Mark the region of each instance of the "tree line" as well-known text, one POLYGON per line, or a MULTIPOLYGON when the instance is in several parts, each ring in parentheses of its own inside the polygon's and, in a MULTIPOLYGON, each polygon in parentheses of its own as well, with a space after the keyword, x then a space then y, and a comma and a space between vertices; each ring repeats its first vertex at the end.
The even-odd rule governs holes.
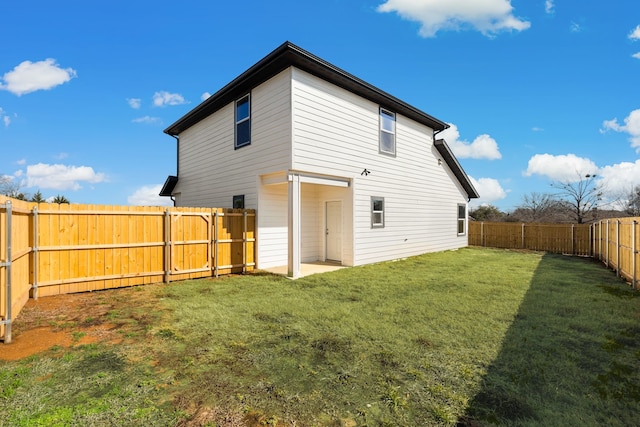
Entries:
POLYGON ((32 195, 22 191, 20 185, 14 181, 11 177, 0 175, 0 194, 9 197, 19 200, 38 203, 43 203, 48 202, 62 204, 71 202, 64 196, 59 194, 49 200, 45 199, 40 190, 32 195))
POLYGON ((606 190, 596 180, 597 176, 593 174, 580 175, 580 180, 569 182, 555 182, 550 185, 556 190, 552 193, 543 193, 533 192, 524 196, 520 204, 513 211, 504 212, 492 205, 481 206, 469 212, 471 219, 478 221, 513 222, 575 223, 582 224, 606 218, 629 216, 640 216, 640 184, 623 194, 615 195, 608 194, 607 202, 603 202, 603 195, 606 190))

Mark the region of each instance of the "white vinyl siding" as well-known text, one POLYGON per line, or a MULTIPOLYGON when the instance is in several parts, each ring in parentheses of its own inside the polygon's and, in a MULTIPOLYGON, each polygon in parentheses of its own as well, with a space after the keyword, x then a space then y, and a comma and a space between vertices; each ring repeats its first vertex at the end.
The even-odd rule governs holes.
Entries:
POLYGON ((288 259, 288 189, 287 184, 278 184, 276 185, 263 185, 260 190, 258 216, 257 214, 258 228, 257 249, 258 257, 257 261, 258 267, 262 269, 287 265, 288 259))
POLYGON ((466 194, 446 164, 438 165, 439 154, 433 143, 433 130, 395 112, 395 156, 380 155, 380 105, 365 99, 296 68, 290 68, 251 90, 251 144, 237 150, 234 146, 235 130, 235 101, 180 134, 179 179, 175 192, 180 194, 178 205, 229 207, 235 195, 245 195, 245 208, 257 208, 258 269, 286 265, 288 261, 288 197, 287 172, 333 177, 349 181, 348 187, 301 183, 301 204, 300 257, 303 262, 323 260, 326 254, 325 221, 324 209, 326 201, 342 201, 342 264, 357 265, 401 258, 428 252, 459 248, 467 245, 467 235, 458 235, 457 205, 468 203, 466 194), (384 198, 384 228, 371 228, 371 197, 384 198))
POLYGON ((354 197, 353 216, 354 265, 401 258, 427 252, 458 248, 468 245, 466 236, 457 236, 457 218, 452 214, 460 203, 466 203, 466 195, 446 164, 438 165, 439 154, 433 145, 433 130, 396 113, 396 145, 403 148, 396 150, 396 157, 381 156, 379 152, 379 105, 357 96, 298 69, 294 69, 292 86, 293 96, 293 169, 353 178, 354 197), (371 196, 382 197, 385 201, 385 228, 371 228, 371 196), (371 172, 366 176, 362 174, 365 168, 371 172))
POLYGON ((291 160, 291 110, 290 71, 285 70, 251 91, 251 144, 237 150, 234 146, 235 122, 235 101, 229 104, 180 134, 179 151, 179 179, 175 192, 181 192, 180 206, 197 206, 230 207, 234 195, 245 194, 245 208, 257 209, 258 176, 276 171, 288 170, 291 160))

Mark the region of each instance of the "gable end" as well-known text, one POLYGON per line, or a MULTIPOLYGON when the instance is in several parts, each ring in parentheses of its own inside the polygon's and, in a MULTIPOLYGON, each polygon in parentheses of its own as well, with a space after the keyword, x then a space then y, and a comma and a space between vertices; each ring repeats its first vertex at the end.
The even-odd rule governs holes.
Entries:
POLYGON ((165 133, 175 136, 197 123, 269 79, 285 69, 292 66, 305 71, 378 104, 382 107, 392 110, 427 126, 436 131, 441 131, 449 127, 447 124, 410 105, 318 57, 289 42, 285 42, 261 60, 188 113, 166 129, 165 133))

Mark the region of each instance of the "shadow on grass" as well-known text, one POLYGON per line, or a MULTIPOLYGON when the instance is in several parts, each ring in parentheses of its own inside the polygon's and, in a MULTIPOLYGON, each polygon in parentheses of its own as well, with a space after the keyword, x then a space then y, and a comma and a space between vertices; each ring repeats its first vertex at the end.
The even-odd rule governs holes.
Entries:
POLYGON ((480 389, 468 407, 466 414, 458 422, 458 426, 511 425, 635 425, 640 395, 640 295, 599 263, 590 260, 549 254, 544 256, 536 270, 529 288, 505 337, 499 354, 487 370, 480 389))

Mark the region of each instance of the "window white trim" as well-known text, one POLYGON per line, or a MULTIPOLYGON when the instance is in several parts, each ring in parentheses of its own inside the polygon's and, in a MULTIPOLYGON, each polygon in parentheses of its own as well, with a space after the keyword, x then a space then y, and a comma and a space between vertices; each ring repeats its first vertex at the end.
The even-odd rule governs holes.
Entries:
POLYGON ((371 228, 384 228, 385 224, 385 216, 384 212, 385 210, 384 197, 371 196, 371 228))
POLYGON ((467 204, 457 204, 457 235, 460 236, 465 235, 467 230, 467 204))
POLYGON ((379 153, 395 156, 396 154, 396 114, 390 111, 380 107, 379 112, 379 153))

